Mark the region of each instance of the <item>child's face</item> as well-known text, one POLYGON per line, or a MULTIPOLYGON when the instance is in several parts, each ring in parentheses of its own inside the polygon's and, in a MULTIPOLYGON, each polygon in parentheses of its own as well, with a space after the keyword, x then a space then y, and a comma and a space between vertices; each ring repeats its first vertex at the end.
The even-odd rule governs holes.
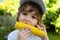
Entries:
POLYGON ((19 21, 21 21, 28 24, 35 25, 37 24, 37 20, 36 15, 34 15, 33 11, 32 13, 24 14, 26 13, 21 13, 19 17, 19 21))
MULTIPOLYGON (((21 12, 19 17, 19 21, 29 24, 34 25, 34 27, 37 23, 37 16, 35 12, 36 11, 29 12, 25 12, 27 11, 23 12, 25 11, 21 12)), ((29 10, 30 6, 29 8, 28 6, 26 10, 29 10)))

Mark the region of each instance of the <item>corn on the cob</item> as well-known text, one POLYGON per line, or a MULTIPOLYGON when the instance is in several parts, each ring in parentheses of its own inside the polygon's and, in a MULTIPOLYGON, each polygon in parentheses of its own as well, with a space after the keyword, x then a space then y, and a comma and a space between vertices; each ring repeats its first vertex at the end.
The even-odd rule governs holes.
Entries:
POLYGON ((16 22, 15 27, 17 29, 21 29, 26 27, 30 28, 33 34, 39 36, 43 36, 41 37, 46 36, 46 33, 44 31, 40 30, 37 28, 31 25, 23 23, 24 22, 16 22))

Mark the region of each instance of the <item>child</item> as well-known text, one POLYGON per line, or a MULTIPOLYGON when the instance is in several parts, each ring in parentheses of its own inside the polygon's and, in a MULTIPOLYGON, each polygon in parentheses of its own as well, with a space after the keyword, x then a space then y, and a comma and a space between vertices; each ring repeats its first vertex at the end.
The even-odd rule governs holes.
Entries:
MULTIPOLYGON (((45 11, 45 7, 42 0, 20 0, 21 7, 19 9, 17 15, 17 21, 19 22, 23 22, 34 26, 39 29, 40 29, 46 33, 47 33, 46 30, 45 26, 43 25, 41 20, 42 18, 42 16, 45 11), (40 1, 40 2, 39 3, 39 1, 40 1)), ((35 36, 37 35, 32 34, 30 29, 28 28, 24 28, 20 30, 15 30, 8 35, 8 40, 48 40, 48 36, 47 35, 43 37, 35 36)))

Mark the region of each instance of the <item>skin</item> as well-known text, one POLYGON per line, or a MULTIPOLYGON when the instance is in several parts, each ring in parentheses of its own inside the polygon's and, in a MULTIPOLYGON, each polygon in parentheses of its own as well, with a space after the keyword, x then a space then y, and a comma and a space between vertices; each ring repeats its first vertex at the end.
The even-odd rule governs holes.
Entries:
MULTIPOLYGON (((38 22, 37 19, 37 15, 34 14, 36 14, 35 11, 31 11, 33 12, 24 13, 26 12, 21 12, 19 18, 19 22, 23 22, 34 26, 37 26, 37 28, 42 30, 45 31, 43 27, 41 27, 36 23, 38 22)), ((31 30, 28 28, 24 28, 20 30, 18 34, 18 40, 26 40, 26 36, 27 38, 30 34, 31 36, 31 30)), ((42 37, 42 40, 43 40, 48 37, 42 37)), ((27 9, 25 10, 27 10, 31 7, 27 7, 27 9)))

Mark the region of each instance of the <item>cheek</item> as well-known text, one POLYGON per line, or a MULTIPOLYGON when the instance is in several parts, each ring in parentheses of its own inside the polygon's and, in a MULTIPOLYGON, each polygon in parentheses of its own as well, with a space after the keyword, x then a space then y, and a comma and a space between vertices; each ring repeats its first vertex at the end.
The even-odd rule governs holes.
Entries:
POLYGON ((19 21, 22 21, 24 17, 22 16, 24 15, 20 15, 19 17, 19 21))
POLYGON ((20 22, 21 18, 20 15, 18 19, 20 22))
POLYGON ((37 20, 32 20, 32 24, 35 25, 37 24, 37 20))

